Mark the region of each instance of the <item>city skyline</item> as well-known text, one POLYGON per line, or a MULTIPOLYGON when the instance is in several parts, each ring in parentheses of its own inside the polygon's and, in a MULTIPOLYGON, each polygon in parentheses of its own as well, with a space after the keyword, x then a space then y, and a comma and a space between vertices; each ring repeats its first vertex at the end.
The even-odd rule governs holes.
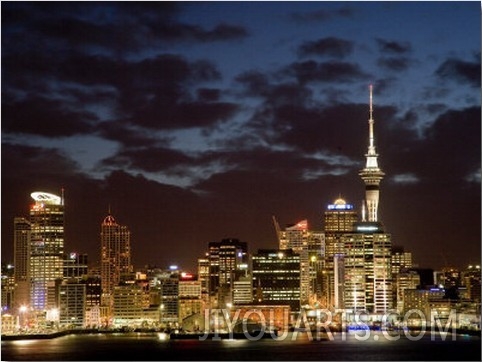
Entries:
POLYGON ((374 84, 375 145, 385 177, 381 183, 378 217, 392 237, 392 243, 412 251, 415 264, 438 269, 447 264, 462 267, 480 260, 480 3, 344 3, 340 2, 260 3, 219 3, 63 3, 59 5, 2 2, 2 262, 13 261, 13 217, 27 216, 30 193, 38 189, 56 194, 65 188, 65 250, 88 253, 91 261, 99 259, 100 225, 110 210, 117 221, 131 230, 132 263, 139 269, 146 264, 175 265, 194 270, 197 258, 205 254, 208 243, 232 237, 248 243, 249 252, 277 247, 277 236, 272 221, 273 214, 283 225, 307 219, 310 230, 322 230, 323 211, 340 195, 360 213, 365 188, 357 173, 363 168, 368 142, 368 85, 374 84))

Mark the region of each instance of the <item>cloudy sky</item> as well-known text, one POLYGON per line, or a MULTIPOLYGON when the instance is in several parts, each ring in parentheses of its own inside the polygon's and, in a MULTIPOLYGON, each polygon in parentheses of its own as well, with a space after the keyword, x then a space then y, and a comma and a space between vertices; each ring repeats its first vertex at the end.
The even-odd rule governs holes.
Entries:
POLYGON ((311 229, 320 230, 325 207, 340 195, 359 209, 364 196, 364 185, 357 173, 363 167, 368 143, 368 86, 374 84, 375 137, 380 166, 386 174, 381 186, 379 215, 394 243, 412 251, 416 262, 422 267, 462 266, 480 261, 481 66, 480 61, 481 25, 480 2, 58 2, 52 3, 2 2, 2 106, 1 110, 2 262, 11 260, 13 253, 13 217, 28 214, 31 191, 40 190, 57 194, 65 187, 66 221, 66 251, 87 252, 92 263, 99 259, 100 224, 110 208, 116 220, 132 229, 133 260, 137 268, 149 263, 164 266, 175 263, 190 269, 207 248, 207 243, 229 237, 248 242, 249 251, 278 247, 271 216, 275 215, 282 226, 307 218, 311 229))

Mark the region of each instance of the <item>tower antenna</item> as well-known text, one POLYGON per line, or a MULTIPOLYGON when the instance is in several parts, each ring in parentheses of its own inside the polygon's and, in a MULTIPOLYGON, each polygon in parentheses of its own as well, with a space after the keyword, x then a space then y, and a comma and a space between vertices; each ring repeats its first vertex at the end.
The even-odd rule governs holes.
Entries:
POLYGON ((373 119, 373 84, 370 84, 369 87, 370 98, 369 105, 369 112, 370 119, 373 119))
POLYGON ((64 189, 62 186, 61 191, 61 204, 63 207, 64 203, 64 189))

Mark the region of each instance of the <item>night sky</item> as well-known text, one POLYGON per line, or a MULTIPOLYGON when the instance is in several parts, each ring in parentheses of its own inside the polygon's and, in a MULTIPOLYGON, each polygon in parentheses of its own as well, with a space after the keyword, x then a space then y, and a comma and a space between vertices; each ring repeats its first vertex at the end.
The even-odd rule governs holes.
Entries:
POLYGON ((278 246, 272 218, 273 214, 282 226, 307 218, 310 229, 321 230, 324 210, 340 195, 360 210, 365 187, 357 172, 364 167, 368 141, 369 83, 374 85, 375 140, 381 169, 387 174, 381 184, 379 215, 394 243, 412 251, 414 260, 421 267, 465 266, 470 263, 480 263, 481 197, 481 63, 481 2, 60 2, 50 3, 2 2, 1 212, 2 262, 13 260, 13 217, 28 215, 31 192, 39 190, 58 194, 65 187, 66 250, 87 253, 94 264, 100 255, 100 224, 110 208, 117 222, 131 228, 134 267, 139 268, 148 263, 164 267, 174 263, 192 270, 210 242, 233 237, 248 243, 249 252, 278 246))

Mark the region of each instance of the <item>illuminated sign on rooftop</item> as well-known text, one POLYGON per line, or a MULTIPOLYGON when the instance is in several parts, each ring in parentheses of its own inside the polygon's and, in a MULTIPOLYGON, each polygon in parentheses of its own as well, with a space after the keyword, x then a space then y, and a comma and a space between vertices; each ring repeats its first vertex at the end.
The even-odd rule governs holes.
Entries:
POLYGON ((48 204, 61 205, 61 201, 62 201, 61 197, 58 196, 50 193, 36 191, 31 193, 31 197, 37 202, 42 202, 48 204))
POLYGON ((351 210, 353 209, 353 205, 349 204, 329 204, 328 206, 328 210, 351 210))

